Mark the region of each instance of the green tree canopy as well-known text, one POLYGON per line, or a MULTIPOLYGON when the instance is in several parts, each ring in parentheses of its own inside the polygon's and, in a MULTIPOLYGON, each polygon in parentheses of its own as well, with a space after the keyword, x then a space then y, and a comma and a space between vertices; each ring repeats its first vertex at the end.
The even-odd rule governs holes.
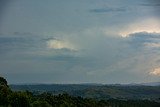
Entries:
POLYGON ((4 78, 0 76, 0 85, 2 86, 6 85, 4 86, 8 86, 7 80, 4 78))

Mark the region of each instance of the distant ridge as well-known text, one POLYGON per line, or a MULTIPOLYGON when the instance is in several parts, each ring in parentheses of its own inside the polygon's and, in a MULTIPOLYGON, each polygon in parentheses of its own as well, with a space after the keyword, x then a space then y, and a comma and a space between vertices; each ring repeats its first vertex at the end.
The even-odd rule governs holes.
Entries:
POLYGON ((48 92, 55 94, 55 95, 64 93, 66 92, 73 96, 80 96, 86 98, 106 99, 114 98, 115 99, 124 99, 122 100, 131 99, 135 99, 133 100, 139 99, 143 100, 145 99, 150 100, 159 101, 160 97, 160 82, 153 82, 151 83, 144 83, 134 84, 136 83, 128 84, 97 84, 93 83, 75 84, 34 84, 14 85, 10 85, 11 89, 15 91, 23 91, 27 90, 32 92, 35 94, 39 93, 48 92))
POLYGON ((122 84, 118 83, 112 84, 108 84, 94 83, 80 83, 76 84, 76 83, 67 84, 63 83, 65 84, 59 83, 24 83, 14 84, 10 84, 11 86, 18 85, 82 85, 97 86, 160 86, 160 82, 149 82, 147 83, 134 83, 122 84))
POLYGON ((152 82, 148 83, 141 83, 141 85, 150 86, 160 86, 160 82, 152 82))
POLYGON ((137 83, 123 84, 106 84, 104 85, 115 86, 160 86, 160 82, 150 82, 146 83, 137 83))

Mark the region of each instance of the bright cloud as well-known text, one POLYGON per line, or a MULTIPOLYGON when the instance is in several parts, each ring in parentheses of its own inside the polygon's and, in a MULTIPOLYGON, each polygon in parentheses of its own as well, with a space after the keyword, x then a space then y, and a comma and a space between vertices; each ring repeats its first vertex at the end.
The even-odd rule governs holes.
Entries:
POLYGON ((75 48, 70 42, 62 40, 53 39, 48 41, 47 40, 47 44, 48 48, 56 49, 60 49, 67 48, 68 49, 75 50, 75 48))
POLYGON ((160 76, 160 68, 155 68, 152 72, 148 73, 151 75, 160 76))
POLYGON ((159 20, 155 18, 151 18, 151 19, 144 20, 135 22, 131 24, 126 28, 118 33, 123 37, 128 37, 130 33, 131 34, 139 32, 155 33, 159 33, 160 31, 160 21, 159 20))

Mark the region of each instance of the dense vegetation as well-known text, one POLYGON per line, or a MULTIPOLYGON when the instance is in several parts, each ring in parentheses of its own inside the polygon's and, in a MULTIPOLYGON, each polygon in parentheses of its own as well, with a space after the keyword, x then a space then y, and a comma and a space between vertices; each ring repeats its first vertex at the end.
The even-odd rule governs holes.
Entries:
POLYGON ((55 95, 54 95, 51 93, 49 93, 45 92, 36 94, 28 91, 12 91, 7 84, 7 81, 2 77, 0 77, 0 107, 159 107, 160 105, 160 103, 154 101, 144 100, 121 100, 115 99, 101 100, 90 98, 86 98, 70 96, 70 95, 66 93, 55 95))

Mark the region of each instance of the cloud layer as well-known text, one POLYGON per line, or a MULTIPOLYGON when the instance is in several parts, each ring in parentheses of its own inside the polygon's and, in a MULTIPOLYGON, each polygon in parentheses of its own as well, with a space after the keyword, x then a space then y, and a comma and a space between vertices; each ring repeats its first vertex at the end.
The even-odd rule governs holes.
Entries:
POLYGON ((16 83, 25 82, 31 83, 35 82, 52 83, 84 83, 88 82, 97 83, 122 83, 145 82, 149 82, 160 81, 159 76, 160 56, 160 27, 159 16, 152 13, 158 8, 158 4, 152 4, 147 0, 133 0, 135 1, 127 0, 85 0, 81 1, 75 0, 60 1, 56 0, 48 1, 45 6, 43 0, 39 0, 38 4, 31 0, 17 0, 15 1, 11 1, 6 8, 6 12, 3 17, 3 22, 0 18, 1 23, 0 30, 0 73, 8 78, 10 83, 16 83))
POLYGON ((127 11, 125 8, 121 7, 116 7, 118 8, 112 7, 113 8, 109 7, 104 7, 106 8, 93 9, 90 10, 90 12, 101 13, 115 12, 123 12, 127 11))

